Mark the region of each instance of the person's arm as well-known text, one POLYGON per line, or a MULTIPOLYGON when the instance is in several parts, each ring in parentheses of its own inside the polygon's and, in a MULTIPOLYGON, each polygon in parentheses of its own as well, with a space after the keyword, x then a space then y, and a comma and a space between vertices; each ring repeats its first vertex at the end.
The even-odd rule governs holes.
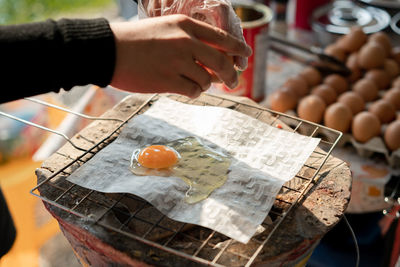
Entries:
POLYGON ((116 65, 111 85, 124 90, 145 93, 167 92, 183 94, 192 97, 196 97, 203 91, 209 88, 212 81, 212 73, 228 86, 234 88, 237 84, 237 74, 231 58, 226 55, 247 57, 251 55, 251 49, 242 41, 236 38, 225 31, 201 21, 196 20, 184 15, 170 15, 158 17, 149 18, 134 22, 112 23, 111 27, 114 33, 116 41, 116 65))
POLYGON ((45 22, 17 25, 0 26, 0 87, 1 93, 0 102, 4 102, 50 91, 58 91, 60 87, 68 89, 76 85, 95 84, 101 86, 105 86, 109 84, 112 78, 115 62, 115 45, 114 36, 106 19, 78 20, 63 19, 58 21, 49 20, 45 22))
POLYGON ((65 20, 14 26, 0 26, 0 85, 2 94, 1 102, 7 101, 59 89, 60 87, 69 88, 76 85, 95 84, 101 86, 111 85, 123 90, 142 93, 170 92, 195 97, 210 86, 213 74, 232 88, 237 84, 237 74, 231 60, 227 55, 248 57, 252 50, 242 41, 222 30, 203 22, 192 19, 184 15, 173 15, 161 17, 150 18, 135 22, 115 23, 110 26, 106 20, 65 20))

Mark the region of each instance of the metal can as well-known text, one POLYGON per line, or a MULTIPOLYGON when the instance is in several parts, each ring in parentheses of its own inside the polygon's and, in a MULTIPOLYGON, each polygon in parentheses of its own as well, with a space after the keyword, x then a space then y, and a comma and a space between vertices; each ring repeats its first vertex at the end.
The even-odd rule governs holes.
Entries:
POLYGON ((223 93, 248 97, 258 102, 264 99, 266 88, 267 53, 268 43, 268 25, 272 18, 272 12, 266 5, 254 3, 256 4, 233 4, 236 13, 241 20, 241 25, 243 29, 243 34, 247 43, 253 50, 253 54, 248 59, 248 68, 243 71, 239 71, 238 76, 239 82, 236 88, 231 89, 223 85, 218 86, 223 93))

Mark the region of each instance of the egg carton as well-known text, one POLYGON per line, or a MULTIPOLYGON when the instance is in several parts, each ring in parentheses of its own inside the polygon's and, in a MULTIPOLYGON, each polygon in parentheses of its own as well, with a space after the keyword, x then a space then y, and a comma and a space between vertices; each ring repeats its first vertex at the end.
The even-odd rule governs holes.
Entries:
POLYGON ((354 147, 359 155, 363 157, 370 157, 375 154, 383 155, 390 167, 395 168, 400 168, 400 149, 391 152, 387 148, 382 137, 375 137, 364 143, 361 143, 355 140, 355 139, 352 135, 347 133, 348 134, 344 134, 338 144, 338 146, 343 146, 349 143, 354 147))
MULTIPOLYGON (((371 139, 367 142, 363 143, 356 141, 352 134, 348 133, 344 133, 336 146, 342 147, 348 144, 352 145, 360 156, 368 158, 374 155, 379 155, 384 157, 390 167, 397 169, 400 169, 400 149, 390 152, 386 146, 382 137, 375 137, 371 139)), ((310 135, 314 129, 309 127, 305 123, 299 130, 299 132, 305 135, 310 135)), ((290 110, 284 113, 289 114, 287 115, 298 117, 296 112, 294 110, 290 110)), ((319 131, 318 134, 323 135, 323 131, 319 131)), ((288 126, 296 126, 294 125, 290 125, 290 121, 288 126)))

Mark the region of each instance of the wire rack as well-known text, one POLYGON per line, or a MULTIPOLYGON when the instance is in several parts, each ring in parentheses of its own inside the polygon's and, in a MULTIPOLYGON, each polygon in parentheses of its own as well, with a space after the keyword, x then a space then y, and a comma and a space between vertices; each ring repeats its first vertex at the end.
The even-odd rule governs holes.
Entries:
POLYGON ((146 111, 161 96, 153 95, 141 105, 135 109, 127 119, 118 122, 115 130, 93 145, 88 149, 83 149, 69 140, 73 147, 83 152, 78 157, 72 158, 68 155, 60 155, 71 159, 70 162, 44 179, 39 179, 38 185, 31 190, 32 194, 52 206, 57 207, 86 221, 122 235, 134 241, 161 251, 195 265, 224 266, 249 266, 258 261, 258 257, 268 242, 285 219, 313 186, 318 179, 323 178, 321 171, 329 156, 341 137, 340 132, 284 114, 272 111, 250 103, 248 104, 220 96, 208 95, 213 101, 194 100, 181 96, 171 95, 167 96, 178 101, 195 105, 204 105, 224 106, 244 113, 278 128, 309 136, 321 138, 320 146, 313 153, 318 160, 311 162, 307 161, 300 172, 290 181, 283 186, 267 218, 262 225, 266 229, 260 234, 255 235, 247 245, 240 244, 243 249, 231 249, 236 242, 219 233, 203 227, 177 222, 166 217, 145 201, 133 195, 127 194, 105 194, 83 188, 65 180, 75 169, 84 164, 95 154, 114 140, 118 135, 125 124, 132 118, 146 111), (52 194, 40 194, 44 190, 52 194))

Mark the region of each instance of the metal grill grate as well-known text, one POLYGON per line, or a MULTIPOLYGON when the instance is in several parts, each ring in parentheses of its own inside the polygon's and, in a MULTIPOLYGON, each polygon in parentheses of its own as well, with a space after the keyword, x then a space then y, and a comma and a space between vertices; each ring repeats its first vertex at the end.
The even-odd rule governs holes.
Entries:
POLYGON ((273 126, 305 135, 321 138, 320 146, 313 153, 310 158, 297 175, 283 186, 267 218, 263 224, 265 231, 254 236, 247 245, 240 244, 219 233, 203 227, 173 221, 159 212, 145 201, 133 195, 127 194, 106 194, 86 189, 65 180, 76 169, 116 138, 127 121, 147 110, 160 96, 154 95, 133 112, 131 116, 120 124, 115 130, 90 148, 85 150, 79 157, 73 159, 68 155, 58 154, 71 161, 63 167, 53 173, 32 189, 31 193, 49 204, 110 230, 114 231, 147 245, 186 259, 194 263, 205 264, 213 266, 249 266, 256 261, 263 248, 267 243, 286 217, 290 216, 290 212, 312 187, 316 181, 325 175, 321 171, 331 152, 338 142, 341 136, 340 132, 284 114, 275 112, 259 106, 244 103, 218 96, 212 96, 215 101, 211 103, 174 95, 168 95, 173 99, 189 104, 223 106, 245 113, 262 121, 267 121, 273 126), (44 188, 51 188, 52 196, 42 196, 39 192, 44 188), (246 246, 245 250, 234 249, 235 245, 246 246))

